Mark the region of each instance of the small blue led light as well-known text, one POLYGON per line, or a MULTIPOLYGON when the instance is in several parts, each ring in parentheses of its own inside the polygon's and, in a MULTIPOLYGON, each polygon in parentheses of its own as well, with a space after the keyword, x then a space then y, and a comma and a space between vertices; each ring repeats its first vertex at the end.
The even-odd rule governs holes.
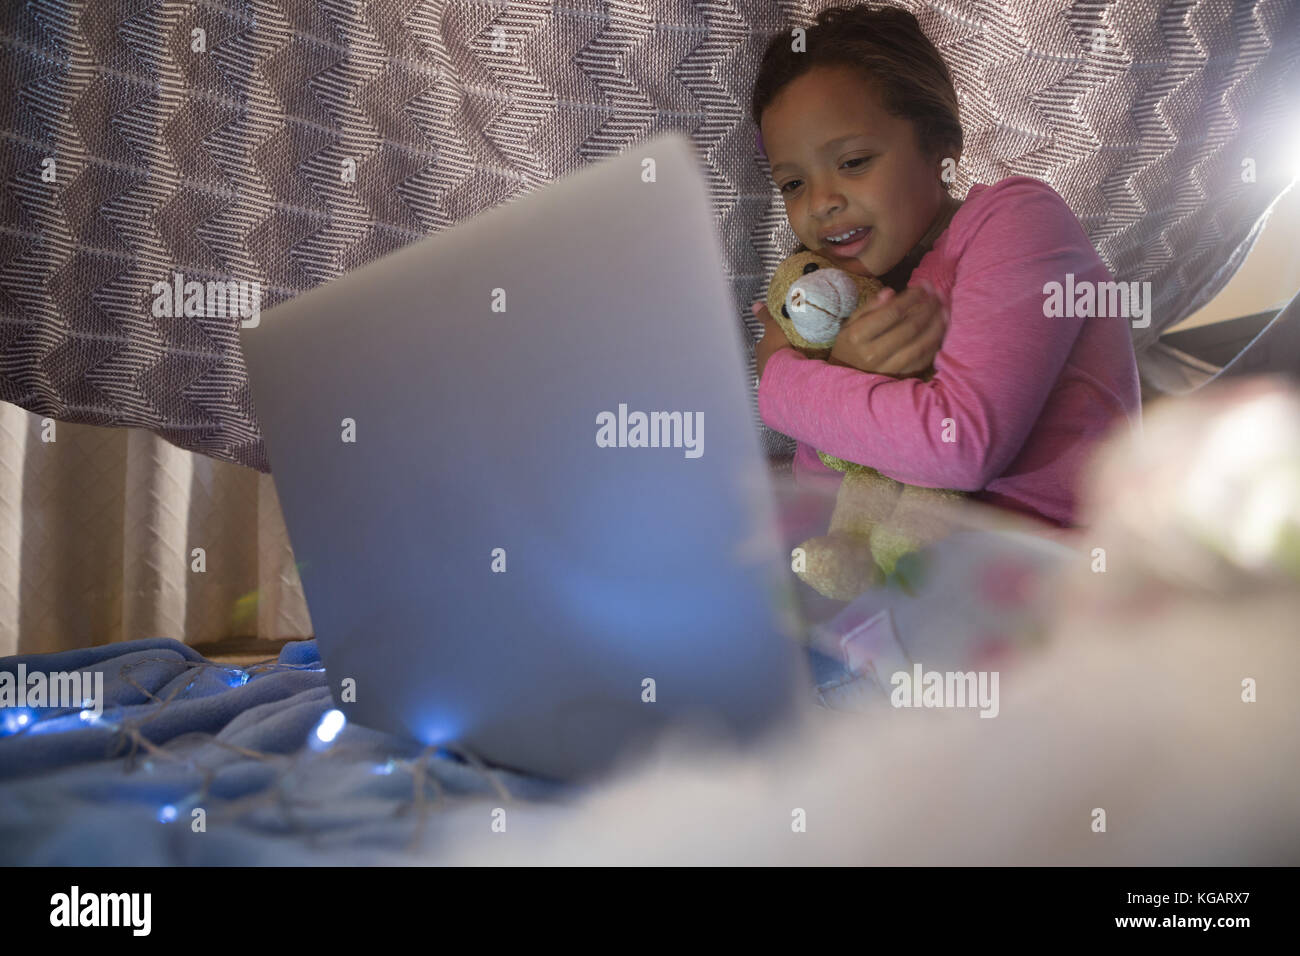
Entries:
POLYGON ((76 712, 62 715, 33 720, 27 732, 33 734, 59 733, 65 731, 84 729, 85 723, 76 712))
POLYGON ((15 734, 32 723, 33 715, 31 711, 25 708, 5 708, 3 716, 0 720, 0 735, 15 734))
POLYGON ((173 822, 177 816, 177 810, 174 805, 168 804, 160 808, 158 815, 159 822, 166 823, 173 822))
POLYGON ((318 741, 324 744, 331 744, 346 724, 346 718, 342 711, 337 709, 331 709, 323 715, 315 730, 315 735, 318 741))

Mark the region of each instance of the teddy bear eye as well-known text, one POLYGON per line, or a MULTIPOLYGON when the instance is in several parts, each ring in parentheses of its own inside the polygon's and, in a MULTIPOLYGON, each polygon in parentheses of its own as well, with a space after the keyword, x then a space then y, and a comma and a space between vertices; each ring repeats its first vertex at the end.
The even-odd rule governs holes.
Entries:
POLYGON ((782 316, 788 319, 790 318, 786 307, 783 303, 781 310, 782 316))
POLYGON ((813 271, 817 271, 819 267, 817 263, 809 262, 811 263, 807 263, 803 269, 803 274, 807 274, 813 271))

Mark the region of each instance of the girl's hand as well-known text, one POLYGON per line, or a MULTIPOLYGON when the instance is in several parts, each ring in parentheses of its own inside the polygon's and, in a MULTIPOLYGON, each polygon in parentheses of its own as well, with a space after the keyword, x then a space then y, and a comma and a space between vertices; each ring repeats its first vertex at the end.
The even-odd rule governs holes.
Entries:
POLYGON ((846 322, 834 342, 828 362, 892 377, 905 377, 915 375, 930 367, 947 331, 948 313, 940 299, 924 286, 913 286, 896 295, 892 289, 884 288, 874 300, 863 304, 846 322))
POLYGON ((761 300, 751 305, 753 314, 762 321, 764 332, 762 339, 756 344, 755 359, 757 374, 760 380, 768 359, 773 354, 781 348, 793 347, 777 322, 770 314, 766 306, 761 300))

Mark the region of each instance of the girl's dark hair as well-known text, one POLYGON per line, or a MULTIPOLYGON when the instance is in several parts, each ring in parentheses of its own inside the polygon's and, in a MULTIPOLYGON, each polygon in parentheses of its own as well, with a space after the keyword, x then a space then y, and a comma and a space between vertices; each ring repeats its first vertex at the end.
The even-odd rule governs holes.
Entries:
POLYGON ((858 69, 874 85, 888 113, 913 122, 919 146, 927 156, 959 156, 963 143, 957 97, 947 66, 912 14, 899 8, 862 5, 851 7, 831 7, 821 12, 806 33, 806 50, 794 52, 789 30, 772 36, 761 60, 752 95, 751 114, 757 127, 764 111, 786 85, 816 67, 847 66, 858 69))

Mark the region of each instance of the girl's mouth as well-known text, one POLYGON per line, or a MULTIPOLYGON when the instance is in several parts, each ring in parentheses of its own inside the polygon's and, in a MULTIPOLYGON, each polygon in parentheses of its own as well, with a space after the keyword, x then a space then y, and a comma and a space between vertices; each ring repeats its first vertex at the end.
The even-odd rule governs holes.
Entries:
POLYGON ((825 245, 834 255, 843 258, 850 258, 856 256, 863 250, 870 239, 872 232, 871 227, 867 227, 856 237, 844 243, 837 243, 826 240, 825 245))

